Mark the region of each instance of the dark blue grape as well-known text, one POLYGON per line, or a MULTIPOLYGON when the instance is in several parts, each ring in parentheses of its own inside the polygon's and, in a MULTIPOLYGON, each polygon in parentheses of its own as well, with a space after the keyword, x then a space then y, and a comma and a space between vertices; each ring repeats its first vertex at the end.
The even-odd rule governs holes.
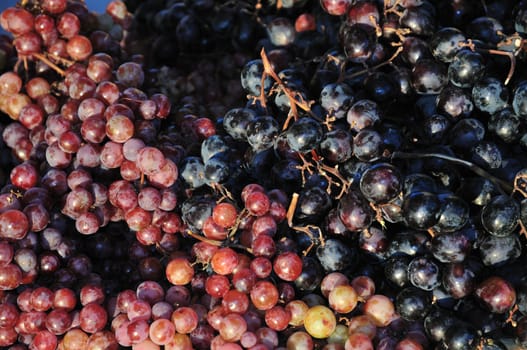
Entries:
POLYGON ((340 199, 338 206, 339 217, 348 230, 352 232, 359 232, 369 227, 373 220, 374 214, 366 199, 354 191, 349 191, 345 196, 340 199))
POLYGON ((497 192, 496 186, 489 180, 484 178, 478 177, 471 177, 466 179, 465 180, 460 189, 459 194, 463 199, 464 197, 466 201, 479 206, 485 206, 497 192))
POLYGON ((482 16, 475 19, 468 24, 466 28, 468 36, 486 43, 496 44, 501 41, 504 35, 504 28, 502 24, 496 19, 492 17, 488 16, 482 16))
POLYGON ((436 181, 430 176, 426 174, 422 173, 413 173, 415 174, 410 174, 405 177, 403 183, 403 191, 404 197, 414 192, 430 192, 434 193, 438 190, 436 181))
POLYGON ((455 86, 463 88, 470 88, 485 75, 486 68, 484 60, 481 54, 467 49, 463 49, 457 53, 448 68, 448 79, 455 86))
POLYGON ((348 161, 352 156, 352 137, 350 133, 345 130, 337 129, 325 133, 320 143, 320 153, 324 159, 331 163, 342 163, 348 161))
POLYGON ((221 136, 217 135, 212 135, 203 141, 201 145, 201 154, 202 160, 205 164, 210 158, 219 153, 225 152, 230 149, 221 136))
POLYGON ((271 171, 273 179, 277 186, 281 188, 286 189, 289 191, 296 191, 302 184, 302 173, 300 169, 299 170, 300 163, 294 160, 283 159, 277 162, 273 165, 271 171))
POLYGON ((400 288, 404 287, 409 285, 408 273, 407 271, 408 265, 411 260, 411 258, 405 255, 394 255, 388 259, 385 263, 384 268, 384 275, 387 280, 395 285, 400 288))
POLYGON ((524 281, 520 286, 516 288, 516 303, 518 307, 518 311, 524 316, 527 315, 527 285, 524 281))
POLYGON ((402 27, 409 28, 413 34, 423 36, 429 36, 433 34, 436 29, 435 10, 435 6, 426 6, 424 2, 422 6, 408 6, 403 13, 399 20, 402 27))
POLYGON ((489 266, 497 266, 513 260, 519 257, 522 251, 522 246, 518 236, 513 234, 504 237, 500 237, 492 235, 487 235, 478 242, 478 246, 481 259, 484 265, 489 266))
POLYGON ((513 98, 512 102, 512 106, 516 114, 524 119, 527 118, 527 81, 523 80, 518 84, 514 90, 513 98))
POLYGON ((463 199, 455 195, 449 194, 439 196, 440 204, 439 217, 438 222, 434 225, 433 229, 440 233, 451 232, 459 230, 468 222, 469 216, 469 206, 463 199))
POLYGON ((472 91, 472 98, 476 107, 480 110, 491 114, 495 113, 503 109, 507 106, 509 97, 509 92, 506 86, 502 82, 495 78, 491 77, 485 77, 474 84, 472 91))
POLYGON ((473 148, 478 142, 482 141, 485 135, 486 130, 484 124, 477 119, 473 118, 467 118, 459 121, 453 126, 449 133, 449 143, 455 151, 467 152, 473 148))
POLYGON ((302 271, 300 275, 294 282, 295 286, 299 291, 306 292, 311 292, 318 288, 324 276, 324 270, 320 262, 316 258, 309 256, 305 256, 303 259, 302 271))
POLYGON ((212 215, 212 211, 215 205, 215 201, 211 198, 199 196, 195 196, 188 199, 183 203, 181 208, 182 218, 185 223, 191 230, 195 231, 199 231, 201 230, 206 219, 212 215))
POLYGON ((369 96, 375 101, 382 103, 386 103, 394 100, 398 96, 399 90, 399 86, 397 82, 392 75, 386 73, 380 72, 376 72, 376 73, 369 75, 364 82, 364 87, 369 96))
POLYGON ((296 34, 294 26, 288 18, 282 17, 277 17, 268 23, 266 27, 268 36, 273 45, 278 46, 287 46, 293 43, 295 39, 295 34, 296 34))
POLYGON ((292 150, 303 153, 309 152, 314 149, 317 148, 323 136, 323 130, 321 124, 312 118, 307 117, 303 117, 294 122, 285 132, 288 143, 292 150))
POLYGON ((381 121, 381 110, 376 102, 368 99, 360 99, 353 104, 347 113, 346 119, 349 125, 350 125, 350 129, 357 132, 363 129, 374 126, 376 124, 381 121))
POLYGON ((402 290, 397 294, 394 305, 395 305, 397 313, 404 319, 408 321, 415 321, 423 319, 431 306, 432 297, 430 293, 414 287, 409 287, 402 290))
POLYGON ((477 330, 469 326, 462 325, 458 325, 448 329, 443 340, 444 344, 448 350, 473 350, 477 349, 479 337, 477 330))
POLYGON ((329 211, 327 215, 324 219, 324 226, 326 231, 331 235, 343 235, 347 232, 347 228, 345 226, 342 222, 338 214, 338 212, 336 208, 334 208, 329 211))
POLYGON ((285 68, 278 73, 278 76, 283 83, 287 86, 295 86, 303 89, 305 87, 305 83, 306 79, 305 74, 301 69, 289 68, 285 68))
POLYGON ((477 271, 469 264, 465 262, 456 262, 445 265, 442 271, 442 285, 446 292, 455 299, 460 299, 472 293, 476 287, 477 279, 477 271))
POLYGON ((396 197, 400 192, 402 188, 402 183, 401 176, 397 168, 387 163, 380 163, 372 166, 363 173, 360 180, 360 189, 365 198, 374 203, 377 204, 387 203, 396 197))
POLYGON ((428 249, 427 247, 429 243, 429 235, 418 231, 407 230, 409 231, 398 232, 394 234, 390 243, 388 250, 388 255, 399 255, 403 254, 409 256, 415 256, 424 253, 428 249))
POLYGON ((472 101, 471 96, 462 89, 454 86, 446 86, 440 93, 437 98, 436 104, 439 112, 457 119, 468 117, 472 113, 474 106, 472 101))
POLYGON ((438 144, 443 142, 452 124, 449 118, 441 114, 435 114, 430 117, 425 118, 422 122, 422 124, 417 126, 417 132, 422 133, 422 142, 426 144, 438 144))
POLYGON ((502 167, 502 154, 500 150, 496 144, 490 141, 485 141, 485 140, 476 144, 472 149, 472 162, 486 169, 496 169, 502 167))
POLYGON ((359 235, 359 239, 358 244, 360 249, 381 259, 384 259, 387 248, 388 247, 389 239, 386 233, 382 228, 373 225, 367 230, 362 231, 359 235))
POLYGON ((229 178, 230 173, 230 169, 228 157, 227 152, 220 152, 222 153, 217 153, 207 160, 204 165, 204 171, 205 181, 209 184, 216 184, 221 183, 225 181, 229 178))
POLYGON ((381 124, 379 128, 380 133, 383 141, 383 145, 386 151, 393 151, 400 150, 406 141, 404 135, 406 131, 398 125, 387 122, 381 124))
POLYGON ((433 56, 437 59, 443 62, 448 63, 452 61, 457 53, 463 47, 459 44, 466 41, 466 37, 458 28, 450 27, 444 27, 435 32, 431 38, 429 43, 433 56))
POLYGON ((432 259, 425 256, 415 258, 408 264, 408 276, 411 284, 420 289, 430 291, 437 287, 441 284, 441 276, 439 267, 437 263, 432 259))
POLYGON ((469 239, 460 232, 451 232, 447 233, 435 235, 432 239, 430 250, 433 256, 439 261, 443 263, 451 263, 463 261, 470 252, 472 247, 469 239))
POLYGON ((279 135, 279 124, 277 120, 271 116, 258 116, 252 121, 248 124, 247 129, 247 140, 249 144, 254 150, 258 151, 262 151, 270 148, 273 146, 275 138, 279 135))
POLYGON ((527 8, 519 8, 514 20, 514 29, 519 33, 523 33, 523 34, 527 33, 527 8))
POLYGON ((316 255, 320 263, 326 272, 341 271, 349 270, 355 267, 358 261, 357 251, 341 241, 336 239, 327 239, 324 244, 319 245, 316 250, 316 255))
POLYGON ((340 41, 347 57, 351 62, 358 63, 362 63, 368 60, 372 55, 376 47, 377 39, 375 28, 371 25, 360 23, 350 24, 344 21, 339 32, 340 41))
POLYGON ((516 343, 521 346, 523 347, 527 347, 527 316, 523 316, 518 320, 517 325, 514 332, 515 336, 516 343))
POLYGON ((225 113, 223 120, 223 126, 226 132, 232 137, 237 140, 241 141, 246 140, 247 134, 247 130, 248 126, 256 117, 256 113, 248 108, 234 108, 225 113))
POLYGON ((454 314, 449 311, 436 306, 434 306, 428 313, 424 319, 423 324, 426 333, 429 338, 433 341, 438 342, 445 338, 444 337, 446 332, 450 327, 454 326, 460 322, 455 316, 454 314))
MULTIPOLYGON (((274 104, 281 112, 287 113, 290 111, 291 107, 290 95, 288 95, 284 89, 279 89, 273 97, 274 104)), ((306 94, 301 87, 293 85, 294 84, 289 84, 287 87, 295 93, 293 97, 296 101, 301 102, 302 100, 307 101, 306 94)))
POLYGON ((392 223, 396 223, 403 222, 404 219, 402 215, 402 204, 403 200, 399 195, 391 201, 380 206, 381 211, 383 219, 388 222, 392 223))
POLYGON ((412 85, 417 94, 437 94, 448 84, 448 73, 446 68, 443 63, 430 59, 424 59, 417 62, 416 63, 412 70, 412 85))
POLYGON ((383 141, 381 135, 377 131, 370 129, 363 129, 354 137, 353 142, 353 152, 356 158, 362 161, 369 162, 374 161, 380 158, 382 154, 383 150, 383 141))
MULTIPOLYGON (((245 91, 249 94, 253 96, 259 96, 261 92, 262 85, 262 78, 264 69, 262 59, 256 59, 246 63, 243 68, 241 72, 241 84, 245 91)), ((264 85, 264 91, 268 93, 273 83, 273 79, 267 76, 263 81, 264 85)))
POLYGON ((404 198, 402 209, 403 215, 405 222, 408 227, 420 230, 426 230, 437 224, 439 217, 438 217, 440 210, 440 202, 436 194, 428 192, 413 192, 404 198))
POLYGON ((342 175, 349 181, 353 184, 358 186, 361 177, 364 171, 365 171, 371 166, 369 163, 353 160, 355 159, 351 159, 339 165, 339 169, 342 175))
POLYGON ((325 189, 318 187, 312 187, 305 190, 300 194, 295 215, 299 220, 311 222, 318 222, 323 217, 324 217, 331 208, 332 203, 331 198, 325 189))
POLYGON ((505 195, 497 195, 489 203, 485 205, 481 212, 481 222, 486 231, 495 236, 502 237, 511 235, 518 225, 518 222, 520 218, 520 206, 515 199, 505 195))
POLYGON ((183 162, 183 166, 181 170, 181 175, 187 184, 188 183, 191 188, 197 188, 205 184, 204 165, 200 157, 186 157, 183 162))
POLYGON ((405 62, 412 66, 418 61, 422 59, 428 59, 433 58, 430 49, 429 43, 422 39, 416 36, 409 36, 404 39, 403 44, 403 51, 401 52, 401 56, 405 62))
POLYGON ((177 40, 178 46, 181 50, 186 51, 192 51, 196 50, 199 42, 202 35, 202 29, 196 17, 192 14, 189 14, 180 19, 175 32, 177 40))
POLYGON ((322 89, 320 93, 320 104, 328 113, 332 115, 336 118, 341 119, 345 117, 352 104, 354 100, 353 92, 351 88, 347 84, 343 83, 331 83, 325 85, 322 89))
POLYGON ((488 122, 488 130, 492 132, 496 135, 502 140, 507 143, 513 143, 519 140, 522 135, 523 126, 521 121, 519 117, 509 108, 505 108, 492 115, 491 116, 488 122))

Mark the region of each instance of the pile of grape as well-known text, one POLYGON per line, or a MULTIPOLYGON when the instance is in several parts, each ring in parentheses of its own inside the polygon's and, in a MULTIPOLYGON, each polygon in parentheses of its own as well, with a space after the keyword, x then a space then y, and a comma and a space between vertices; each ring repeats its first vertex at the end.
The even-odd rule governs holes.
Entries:
POLYGON ((527 1, 507 0, 111 0, 102 14, 92 12, 82 0, 22 0, 0 13, 0 77, 0 348, 12 350, 207 350, 429 350, 502 350, 527 347, 527 1))

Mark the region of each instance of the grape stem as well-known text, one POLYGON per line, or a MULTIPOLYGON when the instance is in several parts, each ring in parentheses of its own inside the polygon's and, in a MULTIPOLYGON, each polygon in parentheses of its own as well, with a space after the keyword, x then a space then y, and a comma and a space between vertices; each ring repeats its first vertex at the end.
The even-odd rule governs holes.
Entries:
POLYGON ((261 91, 260 95, 257 99, 261 102, 262 106, 266 108, 265 99, 264 83, 266 77, 269 76, 276 82, 281 90, 282 90, 289 100, 290 108, 286 121, 284 123, 282 130, 288 129, 287 128, 292 119, 297 120, 298 118, 298 108, 301 109, 313 118, 317 120, 319 119, 311 110, 312 101, 306 101, 300 93, 294 91, 288 87, 286 85, 275 72, 267 56, 264 48, 263 47, 260 53, 264 69, 261 81, 261 91))
POLYGON ((306 257, 312 249, 317 243, 324 247, 325 243, 322 231, 318 226, 313 225, 299 226, 295 226, 293 223, 293 218, 298 202, 299 196, 296 192, 292 194, 292 198, 286 214, 287 222, 288 226, 292 229, 296 231, 305 233, 309 238, 311 242, 309 246, 301 253, 306 257), (318 233, 318 241, 314 234, 314 233, 318 233))
POLYGON ((186 235, 191 237, 199 241, 203 242, 216 246, 220 247, 223 243, 223 241, 219 241, 206 238, 200 235, 193 232, 189 229, 185 232, 186 235))
POLYGON ((501 194, 512 193, 514 189, 509 183, 489 173, 480 167, 468 161, 462 159, 447 155, 438 153, 422 153, 416 152, 414 153, 397 151, 392 153, 391 159, 406 159, 429 158, 437 158, 445 160, 456 164, 461 165, 471 170, 478 175, 483 177, 489 180, 496 185, 501 194))
POLYGON ((510 64, 509 70, 506 78, 503 85, 508 85, 514 73, 516 66, 516 61, 515 54, 512 52, 505 51, 493 49, 484 49, 476 47, 472 39, 469 39, 465 42, 461 42, 458 44, 462 47, 466 47, 474 52, 485 53, 495 55, 505 56, 509 58, 510 64))
POLYGON ((38 59, 47 65, 58 73, 59 75, 64 76, 65 76, 65 71, 49 60, 45 55, 38 53, 33 53, 32 56, 38 59))
POLYGON ((383 67, 384 66, 391 64, 394 59, 403 51, 403 49, 402 45, 396 45, 397 47, 396 51, 395 51, 389 59, 376 65, 372 67, 366 68, 362 70, 346 75, 342 76, 339 80, 339 82, 355 78, 364 74, 367 74, 373 71, 375 71, 383 67))

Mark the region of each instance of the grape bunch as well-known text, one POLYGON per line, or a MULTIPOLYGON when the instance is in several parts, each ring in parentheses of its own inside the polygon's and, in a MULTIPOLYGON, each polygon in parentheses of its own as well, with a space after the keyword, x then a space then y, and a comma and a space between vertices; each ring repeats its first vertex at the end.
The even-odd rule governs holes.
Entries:
POLYGON ((145 349, 267 349, 496 350, 527 347, 527 277, 525 273, 527 228, 527 96, 526 63, 527 5, 526 1, 422 0, 215 0, 109 1, 104 14, 93 13, 82 0, 23 0, 0 13, 0 25, 7 33, 0 40, 0 347, 12 350, 145 349))

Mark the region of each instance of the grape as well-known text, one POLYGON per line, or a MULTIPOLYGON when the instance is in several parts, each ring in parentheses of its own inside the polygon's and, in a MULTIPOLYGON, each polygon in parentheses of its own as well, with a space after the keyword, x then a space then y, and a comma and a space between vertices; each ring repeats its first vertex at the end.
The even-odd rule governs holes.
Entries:
POLYGON ((395 168, 387 164, 377 164, 370 168, 363 173, 361 177, 360 186, 362 194, 369 200, 377 204, 389 202, 391 200, 401 191, 401 181, 400 176, 395 168))
POLYGON ((368 227, 371 223, 373 219, 373 214, 371 209, 364 198, 351 190, 347 195, 340 200, 338 206, 338 213, 340 219, 347 229, 353 232, 358 232, 368 227))
POLYGON ((140 65, 134 62, 127 62, 122 64, 117 68, 116 75, 117 81, 127 87, 139 87, 143 84, 144 80, 144 73, 140 65))
MULTIPOLYGON (((120 143, 125 143, 133 137, 134 131, 134 127, 133 123, 129 118, 124 115, 120 114, 115 114, 108 119, 105 126, 106 130, 106 134, 112 141, 120 143)), ((142 148, 137 150, 137 157, 139 157, 139 153, 142 148)))
POLYGON ((496 196, 481 210, 481 221, 486 230, 491 234, 500 237, 508 236, 513 232, 517 225, 519 217, 519 206, 514 200, 504 196, 496 196))
POLYGON ((320 93, 320 102, 322 107, 327 111, 333 114, 338 120, 346 116, 346 113, 351 113, 348 111, 353 102, 352 91, 348 85, 341 83, 330 83, 323 87, 320 93))
POLYGON ((375 294, 366 300, 365 304, 363 306, 363 310, 364 314, 368 316, 376 326, 381 327, 385 327, 391 323, 395 316, 395 309, 394 305, 390 299, 383 295, 375 294))
POLYGON ((281 306, 275 306, 267 311, 266 309, 265 316, 265 322, 268 327, 276 331, 281 331, 285 330, 288 326, 291 316, 290 311, 281 306))
POLYGON ((349 59, 356 63, 365 62, 372 55, 376 45, 376 40, 374 27, 369 24, 357 23, 350 25, 348 23, 344 23, 340 29, 339 34, 342 45, 345 53, 349 59))
POLYGON ((316 254, 323 268, 328 272, 341 271, 352 268, 356 264, 357 252, 352 249, 337 239, 330 239, 326 241, 324 245, 320 245, 317 249, 316 254))
POLYGON ((245 108, 236 108, 228 111, 226 113, 223 117, 223 126, 228 134, 237 140, 242 140, 246 139, 247 135, 247 128, 250 123, 256 118, 255 112, 249 109, 245 108))
POLYGON ((190 281, 194 275, 194 270, 188 260, 184 258, 176 258, 171 260, 166 267, 166 276, 170 283, 177 285, 184 285, 190 282, 190 281))
POLYGON ((339 313, 348 313, 352 311, 356 307, 358 300, 358 294, 352 286, 346 285, 340 285, 331 290, 328 297, 329 306, 334 310, 339 313))
POLYGON ((442 283, 445 290, 448 293, 454 298, 459 299, 473 292, 477 281, 475 280, 477 269, 467 263, 454 263, 446 266, 443 272, 443 279, 442 283))
POLYGON ((428 311, 430 304, 431 298, 430 294, 413 287, 409 287, 404 289, 400 292, 397 295, 395 303, 396 309, 399 315, 406 320, 415 321, 424 318, 428 311))
MULTIPOLYGON (((262 88, 261 83, 262 85, 263 62, 259 59, 257 59, 248 62, 245 64, 241 72, 241 83, 242 87, 246 90, 246 92, 254 96, 258 96, 260 93, 262 88)), ((263 87, 264 91, 268 91, 271 87, 273 81, 267 76, 263 81, 264 86, 263 87)))
POLYGON ((302 118, 291 125, 286 132, 286 138, 288 143, 292 150, 303 153, 308 152, 317 147, 321 140, 323 135, 322 129, 319 123, 310 118, 302 118))
POLYGON ((440 271, 438 266, 433 260, 426 257, 416 257, 409 263, 408 268, 408 276, 411 283, 415 286, 421 289, 430 291, 439 286, 440 282, 440 271))
POLYGON ((427 192, 415 192, 405 197, 402 208, 404 219, 408 226, 417 229, 426 229, 435 225, 438 220, 438 212, 440 209, 440 204, 439 200, 435 194, 427 192))
POLYGON ((269 116, 257 116, 253 121, 248 124, 247 129, 247 140, 249 144, 254 150, 258 151, 262 151, 271 148, 279 132, 278 123, 273 117, 269 116))
POLYGON ((348 161, 352 156, 352 151, 351 142, 352 138, 349 132, 342 130, 333 130, 325 133, 320 143, 320 147, 321 155, 330 162, 335 163, 342 163, 348 161))
POLYGON ((412 86, 418 94, 437 94, 445 87, 448 81, 448 74, 446 69, 442 63, 429 59, 422 59, 416 63, 412 69, 411 75, 412 79, 412 86))
POLYGON ((254 306, 259 310, 267 310, 272 308, 278 301, 278 291, 274 285, 270 282, 263 280, 257 282, 253 287, 250 292, 250 298, 254 306))
POLYGON ((305 315, 304 323, 304 327, 309 335, 315 338, 320 339, 326 338, 330 336, 334 331, 336 327, 336 320, 335 316, 331 310, 327 307, 320 305, 314 306, 308 309, 305 315))
POLYGON ((511 309, 516 301, 516 293, 513 287, 504 279, 497 277, 489 277, 478 285, 475 289, 474 293, 484 304, 485 306, 489 308, 491 312, 498 313, 504 313, 511 309))
POLYGON ((279 254, 274 261, 273 266, 273 271, 282 279, 286 281, 294 281, 299 277, 302 270, 302 259, 294 253, 290 252, 279 254))
POLYGON ((374 349, 373 344, 371 340, 367 335, 360 333, 355 333, 350 335, 347 339, 345 343, 345 349, 359 349, 363 350, 374 349))
POLYGON ((147 175, 155 175, 156 172, 159 172, 166 163, 167 160, 159 149, 152 147, 146 146, 138 150, 136 162, 137 165, 140 170, 147 175))

